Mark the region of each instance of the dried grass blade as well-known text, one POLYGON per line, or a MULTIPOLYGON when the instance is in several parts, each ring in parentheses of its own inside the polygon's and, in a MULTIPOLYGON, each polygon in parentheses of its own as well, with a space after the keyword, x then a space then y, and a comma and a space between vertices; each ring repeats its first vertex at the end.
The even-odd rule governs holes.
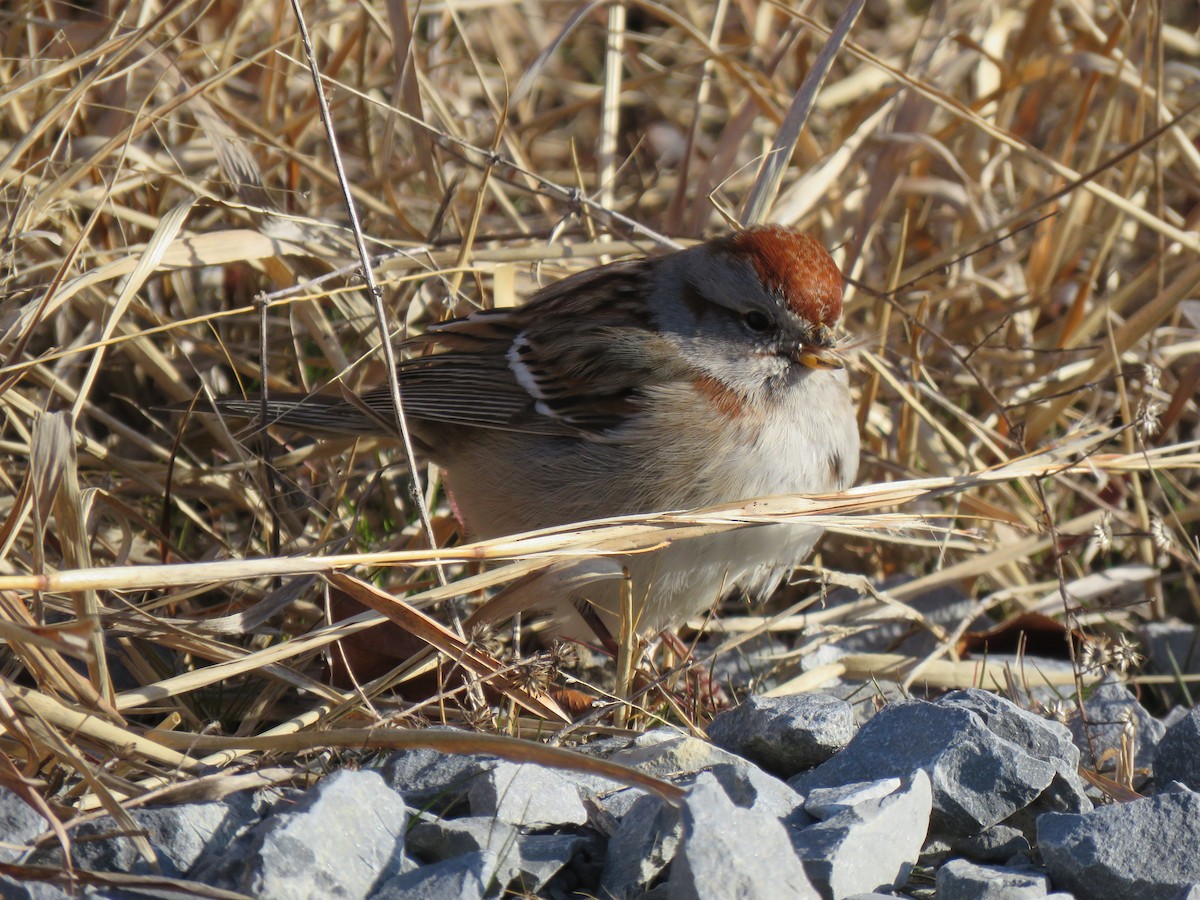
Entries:
MULTIPOLYGON (((861 680, 880 679, 903 681, 920 668, 920 682, 943 689, 963 689, 973 687, 1004 691, 1014 664, 1010 661, 990 660, 967 660, 957 661, 940 659, 922 660, 899 654, 854 654, 839 658, 838 662, 843 668, 848 678, 861 680)), ((1036 669, 1023 672, 1023 683, 1030 687, 1075 687, 1075 673, 1068 668, 1062 671, 1044 671, 1036 669)), ((1096 684, 1102 677, 1095 673, 1084 677, 1084 684, 1096 684)))
MULTIPOLYGON (((1192 297, 1200 282, 1200 262, 1186 268, 1159 294, 1153 298, 1114 331, 1113 342, 1118 354, 1124 353, 1149 334, 1172 314, 1182 302, 1192 297)), ((1058 382, 1046 388, 1053 391, 1056 397, 1039 408, 1030 419, 1027 428, 1028 439, 1034 443, 1053 426, 1066 408, 1077 401, 1075 391, 1090 383, 1094 383, 1112 368, 1114 360, 1110 354, 1100 353, 1088 370, 1065 384, 1058 382)))
POLYGON ((72 708, 44 693, 17 685, 7 679, 0 679, 0 689, 7 693, 14 710, 39 717, 71 734, 81 736, 125 755, 132 753, 159 764, 184 771, 199 773, 205 768, 190 757, 163 746, 132 731, 99 718, 93 713, 72 708))
POLYGON ((372 749, 412 749, 425 748, 453 754, 485 754, 518 763, 526 763, 592 774, 656 794, 675 806, 683 800, 684 789, 629 767, 555 747, 502 736, 468 732, 367 728, 301 732, 296 734, 252 737, 225 737, 152 731, 147 733, 166 743, 209 751, 245 750, 271 752, 300 752, 319 747, 338 747, 372 749))
MULTIPOLYGON (((310 250, 290 242, 268 237, 257 230, 233 229, 182 238, 172 242, 159 259, 160 271, 232 264, 272 258, 285 255, 311 255, 310 250)), ((75 295, 89 287, 126 276, 135 270, 143 259, 144 248, 131 248, 131 252, 126 256, 89 270, 65 283, 42 310, 36 303, 28 304, 0 339, 0 347, 7 346, 40 316, 50 316, 75 295)), ((29 367, 31 363, 13 363, 0 370, 3 375, 29 367)))
POLYGON ((92 660, 91 638, 96 630, 90 622, 80 621, 51 626, 22 625, 0 618, 0 640, 7 643, 23 657, 27 648, 36 647, 78 659, 86 662, 92 660))
POLYGON ((626 17, 626 5, 620 2, 609 5, 606 34, 604 79, 601 102, 601 118, 597 164, 598 203, 607 210, 615 207, 616 191, 615 179, 617 164, 617 149, 620 109, 626 17))
POLYGON ((1106 431, 1080 437, 1063 446, 966 474, 860 486, 834 495, 772 497, 697 511, 600 520, 451 548, 307 557, 268 558, 143 566, 103 567, 38 575, 0 576, 0 590, 54 590, 157 588, 301 574, 326 573, 358 565, 428 565, 436 559, 444 562, 510 559, 540 556, 555 559, 644 551, 663 545, 663 541, 750 525, 792 521, 851 530, 893 529, 905 522, 925 525, 923 516, 871 515, 875 510, 931 496, 941 497, 1011 480, 1107 470, 1134 471, 1190 464, 1190 456, 1180 462, 1164 456, 1150 461, 1139 455, 1092 456, 1082 463, 1073 460, 1092 451, 1116 432, 1106 431))
MULTIPOLYGON (((0 863, 0 873, 20 882, 42 882, 67 888, 80 884, 99 886, 101 893, 109 893, 102 889, 106 887, 123 894, 127 892, 133 896, 194 897, 206 900, 255 900, 250 895, 214 887, 182 878, 175 878, 159 875, 139 875, 71 869, 67 870, 62 867, 0 863)), ((134 824, 134 832, 139 831, 134 824)))
MULTIPOLYGON (((157 270, 168 249, 174 241, 197 200, 193 198, 169 210, 162 219, 117 298, 102 330, 101 341, 108 341, 133 299, 152 273, 157 270)), ((78 391, 72 413, 74 419, 79 416, 105 355, 105 348, 102 344, 96 350, 78 391)))
POLYGON ((435 620, 403 601, 360 580, 341 573, 332 573, 326 577, 332 585, 370 608, 383 615, 469 671, 472 675, 494 686, 506 696, 534 715, 569 723, 571 719, 551 697, 535 696, 522 688, 503 674, 504 664, 478 649, 435 620))
POLYGON ((837 54, 848 39, 849 33, 865 4, 865 0, 851 0, 834 26, 799 90, 795 95, 770 151, 764 160, 756 181, 743 208, 740 220, 742 226, 747 227, 764 222, 777 196, 784 172, 789 163, 814 102, 837 54))
MULTIPOLYGON (((76 452, 71 426, 75 416, 64 412, 42 414, 35 425, 33 447, 61 457, 62 478, 53 505, 59 542, 62 548, 64 564, 71 568, 91 567, 92 562, 86 516, 79 487, 76 452)), ((100 623, 100 602, 95 590, 86 590, 72 596, 77 619, 91 628, 88 670, 92 686, 108 705, 113 702, 113 688, 109 674, 104 636, 100 623)))

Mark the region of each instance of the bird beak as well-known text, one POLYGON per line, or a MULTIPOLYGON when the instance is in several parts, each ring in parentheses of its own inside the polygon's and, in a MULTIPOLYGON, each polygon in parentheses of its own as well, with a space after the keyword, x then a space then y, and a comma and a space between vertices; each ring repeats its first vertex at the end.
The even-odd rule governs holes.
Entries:
POLYGON ((835 349, 828 347, 801 346, 793 357, 795 361, 806 367, 814 369, 843 369, 845 364, 835 349))

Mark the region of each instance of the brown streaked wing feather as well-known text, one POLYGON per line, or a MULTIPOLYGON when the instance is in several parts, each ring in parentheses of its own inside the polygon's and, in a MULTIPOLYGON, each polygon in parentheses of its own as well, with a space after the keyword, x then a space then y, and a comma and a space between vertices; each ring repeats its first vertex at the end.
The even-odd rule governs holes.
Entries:
MULTIPOLYGON (((641 387, 679 377, 688 369, 674 348, 654 331, 641 296, 646 284, 643 260, 617 263, 571 276, 538 292, 520 309, 486 311, 435 325, 415 343, 445 347, 442 351, 401 362, 397 372, 407 413, 415 416, 474 427, 592 436, 614 427, 637 411, 641 387), (519 375, 508 358, 516 340, 519 375)), ((386 387, 370 392, 363 400, 373 408, 390 403, 386 387)))
MULTIPOLYGON (((449 351, 402 361, 397 366, 397 376, 406 415, 428 420, 468 426, 540 433, 568 433, 566 429, 536 412, 533 399, 517 382, 506 360, 497 354, 449 351)), ((383 385, 364 394, 361 399, 366 406, 383 414, 391 409, 390 387, 383 385)))
MULTIPOLYGON (((332 395, 272 394, 266 403, 266 415, 265 424, 269 426, 280 425, 307 433, 330 436, 389 434, 392 429, 374 415, 360 409, 342 397, 332 395)), ((215 408, 220 413, 260 422, 263 410, 262 398, 251 397, 247 399, 226 398, 215 401, 215 408)))

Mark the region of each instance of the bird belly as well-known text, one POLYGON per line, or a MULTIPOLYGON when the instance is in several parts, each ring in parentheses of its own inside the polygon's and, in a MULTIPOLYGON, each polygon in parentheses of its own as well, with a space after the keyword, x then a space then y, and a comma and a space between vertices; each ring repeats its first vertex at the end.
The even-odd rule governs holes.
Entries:
MULTIPOLYGON (((707 437, 696 426, 695 412, 661 405, 663 420, 643 425, 660 438, 631 435, 628 445, 598 444, 567 438, 500 435, 487 440, 488 456, 461 453, 448 467, 447 480, 457 509, 475 537, 490 538, 596 518, 712 506, 779 494, 824 492, 842 489, 853 480, 858 464, 858 432, 843 372, 822 372, 782 399, 782 415, 749 417, 743 423, 713 420, 707 437), (731 426, 744 429, 738 441, 729 440, 731 426), (686 444, 677 439, 682 426, 690 437, 686 444)), ((630 571, 637 632, 650 635, 703 612, 736 586, 756 597, 766 596, 812 550, 821 529, 802 523, 773 523, 669 540, 669 545, 647 553, 633 553, 616 557, 630 571)), ((589 588, 586 597, 552 598, 559 607, 590 602, 614 635, 619 632, 620 584, 611 581, 589 588)))

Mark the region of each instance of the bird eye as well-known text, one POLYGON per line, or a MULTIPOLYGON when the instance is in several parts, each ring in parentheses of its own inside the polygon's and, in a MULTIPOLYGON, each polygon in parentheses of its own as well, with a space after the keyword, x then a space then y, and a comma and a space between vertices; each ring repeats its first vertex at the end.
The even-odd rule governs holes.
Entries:
POLYGON ((752 310, 744 314, 743 320, 746 326, 751 330, 757 332, 765 332, 769 330, 772 323, 770 317, 758 310, 752 310))

